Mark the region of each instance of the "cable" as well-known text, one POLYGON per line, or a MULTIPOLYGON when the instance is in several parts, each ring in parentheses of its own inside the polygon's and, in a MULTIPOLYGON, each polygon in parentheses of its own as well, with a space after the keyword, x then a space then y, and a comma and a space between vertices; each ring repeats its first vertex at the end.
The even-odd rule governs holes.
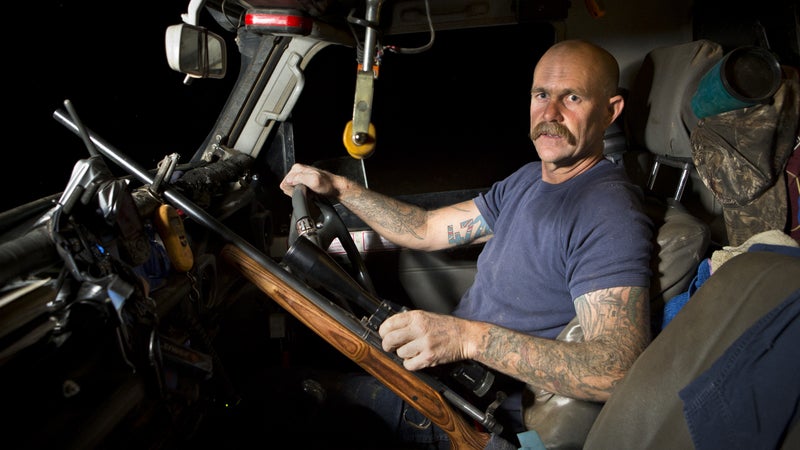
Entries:
MULTIPOLYGON (((426 17, 428 25, 430 38, 428 42, 422 46, 418 47, 410 48, 399 47, 394 45, 380 46, 376 56, 376 62, 380 61, 381 56, 385 50, 398 54, 418 54, 431 49, 435 41, 435 29, 432 22, 432 17, 429 0, 425 0, 426 17)), ((358 25, 367 28, 371 28, 378 31, 378 24, 362 19, 354 17, 355 9, 351 9, 346 19, 356 43, 356 56, 359 61, 362 59, 364 50, 363 45, 358 36, 353 25, 358 25)))
POLYGON ((393 46, 386 46, 384 48, 394 53, 403 54, 417 54, 429 50, 433 46, 435 39, 435 30, 432 21, 429 0, 425 0, 426 16, 430 32, 429 42, 422 46, 414 48, 404 48, 393 46))

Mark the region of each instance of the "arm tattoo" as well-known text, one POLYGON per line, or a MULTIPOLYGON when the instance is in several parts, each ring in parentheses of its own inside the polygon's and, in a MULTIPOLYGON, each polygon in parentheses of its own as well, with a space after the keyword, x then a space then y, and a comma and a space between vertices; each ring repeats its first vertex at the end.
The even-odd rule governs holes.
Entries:
POLYGON ((584 337, 583 342, 579 343, 537 338, 519 333, 500 327, 492 326, 484 338, 482 355, 486 362, 504 372, 534 386, 571 397, 592 400, 605 400, 649 342, 649 318, 647 289, 637 287, 618 287, 591 292, 574 300, 584 337))
POLYGON ((425 238, 419 234, 419 230, 425 225, 427 211, 417 206, 405 204, 390 197, 377 194, 368 191, 364 191, 358 195, 348 198, 345 204, 348 208, 359 211, 366 221, 371 221, 386 230, 397 235, 409 234, 418 240, 425 238))
POLYGON ((576 311, 582 327, 585 339, 589 340, 595 337, 604 335, 610 329, 616 330, 622 327, 629 329, 638 325, 647 320, 643 315, 648 314, 646 290, 639 287, 620 287, 595 291, 579 297, 574 302, 576 311))
POLYGON ((483 219, 482 215, 478 215, 477 217, 460 222, 458 230, 452 224, 447 226, 447 235, 448 243, 455 245, 459 245, 468 243, 489 233, 488 227, 483 219), (462 236, 462 230, 464 233, 462 236))

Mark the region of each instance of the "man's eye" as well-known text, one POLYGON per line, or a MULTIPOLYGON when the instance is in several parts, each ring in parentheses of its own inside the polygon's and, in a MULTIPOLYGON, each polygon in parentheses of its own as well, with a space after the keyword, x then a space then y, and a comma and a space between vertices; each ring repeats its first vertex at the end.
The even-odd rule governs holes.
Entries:
POLYGON ((573 94, 569 96, 568 99, 571 102, 576 102, 580 101, 580 97, 574 94, 573 94))
POLYGON ((540 99, 544 99, 547 97, 545 93, 543 92, 532 92, 533 98, 540 99))

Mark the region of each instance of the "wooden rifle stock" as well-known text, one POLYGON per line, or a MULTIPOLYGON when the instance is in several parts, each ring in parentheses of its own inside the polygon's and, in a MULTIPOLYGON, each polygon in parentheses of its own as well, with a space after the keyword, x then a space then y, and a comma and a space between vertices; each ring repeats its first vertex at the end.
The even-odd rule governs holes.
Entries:
POLYGON ((228 244, 222 251, 223 257, 236 268, 250 281, 282 307, 322 338, 373 376, 438 426, 450 437, 451 450, 472 449, 483 449, 489 441, 491 435, 471 427, 462 416, 449 405, 439 392, 411 372, 402 367, 389 355, 368 342, 362 337, 337 321, 329 314, 237 247, 228 244))

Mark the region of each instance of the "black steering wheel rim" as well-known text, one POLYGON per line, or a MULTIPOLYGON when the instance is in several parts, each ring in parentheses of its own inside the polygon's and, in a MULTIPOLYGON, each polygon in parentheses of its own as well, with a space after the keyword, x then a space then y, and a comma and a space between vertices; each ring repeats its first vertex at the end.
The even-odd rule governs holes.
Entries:
POLYGON ((318 195, 303 185, 296 185, 292 197, 292 214, 289 241, 290 247, 302 235, 321 248, 326 251, 334 239, 338 238, 345 251, 350 267, 347 271, 365 290, 376 295, 375 289, 363 258, 343 220, 330 201, 323 197, 318 195))

